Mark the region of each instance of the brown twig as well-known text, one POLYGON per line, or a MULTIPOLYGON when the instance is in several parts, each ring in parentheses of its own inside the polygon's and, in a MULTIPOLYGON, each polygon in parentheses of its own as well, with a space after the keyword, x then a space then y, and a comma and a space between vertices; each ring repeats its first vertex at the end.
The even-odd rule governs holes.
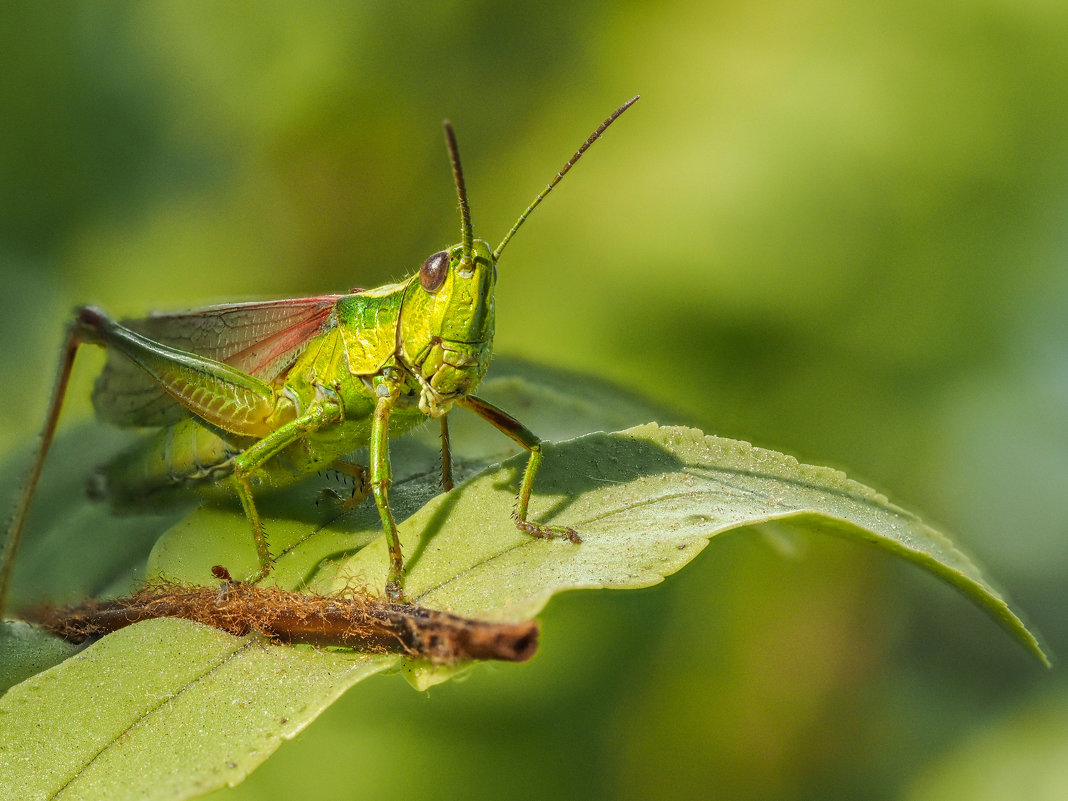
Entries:
POLYGON ((201 587, 157 582, 128 597, 61 608, 37 608, 25 617, 67 640, 78 643, 101 636, 137 622, 160 617, 178 617, 209 625, 240 637, 256 630, 279 642, 348 647, 374 653, 396 652, 442 664, 474 660, 526 661, 537 650, 538 628, 536 621, 514 624, 475 620, 417 606, 388 603, 366 595, 326 596, 294 592, 225 580, 219 587, 201 587))

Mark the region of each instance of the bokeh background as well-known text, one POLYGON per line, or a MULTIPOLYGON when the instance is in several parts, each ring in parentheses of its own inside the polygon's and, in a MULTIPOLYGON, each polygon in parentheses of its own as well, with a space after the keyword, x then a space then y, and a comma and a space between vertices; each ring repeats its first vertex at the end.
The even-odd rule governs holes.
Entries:
MULTIPOLYGON (((569 0, 522 3, 24 2, 0 4, 0 371, 0 456, 25 448, 42 417, 64 325, 75 303, 93 302, 120 316, 210 301, 337 291, 399 279, 457 236, 456 204, 438 123, 449 116, 459 133, 477 233, 494 242, 602 117, 632 93, 644 95, 515 238, 500 266, 497 350, 620 383, 671 410, 677 420, 844 469, 950 531, 988 566, 1057 653, 1068 654, 1068 269, 1068 5, 1051 0, 742 2, 569 0)), ((214 798, 511 797, 802 799, 1061 799, 1068 796, 1068 687, 1063 670, 1044 671, 980 612, 941 584, 866 547, 817 538, 777 542, 741 531, 716 540, 693 565, 655 589, 562 596, 545 611, 542 653, 528 666, 487 666, 420 696, 396 676, 360 684, 241 786, 214 798)), ((86 358, 69 419, 91 415, 84 397, 94 368, 86 358)))

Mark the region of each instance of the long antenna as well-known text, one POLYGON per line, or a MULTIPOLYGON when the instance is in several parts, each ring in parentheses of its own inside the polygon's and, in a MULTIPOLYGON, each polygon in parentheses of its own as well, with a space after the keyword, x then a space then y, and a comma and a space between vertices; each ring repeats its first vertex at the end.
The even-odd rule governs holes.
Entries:
POLYGON ((451 163, 458 195, 461 215, 461 231, 462 261, 469 264, 473 257, 473 237, 470 211, 456 137, 450 122, 446 120, 443 124, 447 147, 451 163))
MULTIPOLYGON (((510 240, 532 212, 575 164, 585 152, 619 116, 639 99, 641 95, 637 95, 624 103, 611 114, 587 139, 547 186, 534 200, 521 215, 494 251, 493 258, 496 263, 501 253, 510 240)), ((458 166, 458 160, 454 163, 458 166)))

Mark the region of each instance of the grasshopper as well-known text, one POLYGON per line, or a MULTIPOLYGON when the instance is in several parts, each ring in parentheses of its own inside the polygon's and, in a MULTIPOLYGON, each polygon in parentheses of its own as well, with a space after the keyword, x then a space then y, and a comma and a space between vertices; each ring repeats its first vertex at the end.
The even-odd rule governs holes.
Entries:
POLYGON ((390 559, 385 592, 390 601, 404 601, 404 559, 388 497, 391 484, 389 440, 434 417, 441 422, 442 487, 453 487, 447 415, 454 406, 464 407, 492 424, 529 453, 512 518, 518 529, 533 536, 582 542, 575 529, 530 521, 527 510, 542 452, 539 438, 513 417, 473 394, 487 371, 492 352, 496 266, 504 248, 532 212, 594 142, 638 97, 618 107, 590 136, 520 216, 495 249, 474 236, 455 132, 446 120, 444 132, 460 206, 461 242, 427 257, 418 272, 401 282, 346 294, 220 305, 118 323, 93 306, 79 308, 70 326, 41 439, 9 531, 0 572, 0 614, 4 606, 16 554, 31 503, 56 428, 77 351, 83 343, 107 348, 108 360, 94 387, 93 402, 98 417, 108 423, 159 429, 103 471, 108 494, 141 498, 176 486, 205 491, 227 485, 236 494, 251 525, 260 567, 248 580, 256 583, 270 573, 273 561, 252 491, 292 484, 307 473, 330 467, 369 483, 382 523, 390 559), (348 462, 342 457, 360 447, 369 448, 369 468, 348 462))

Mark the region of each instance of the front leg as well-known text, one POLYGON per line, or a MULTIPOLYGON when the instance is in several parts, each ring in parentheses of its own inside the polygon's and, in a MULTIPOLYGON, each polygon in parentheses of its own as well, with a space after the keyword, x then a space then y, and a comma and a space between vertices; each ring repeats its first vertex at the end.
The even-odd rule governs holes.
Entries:
POLYGON ((442 486, 445 492, 451 491, 454 487, 451 450, 449 431, 447 419, 448 415, 444 414, 439 418, 441 431, 440 435, 442 460, 441 469, 442 474, 441 479, 442 486))
POLYGON ((528 507, 534 479, 541 460, 541 440, 521 423, 502 410, 475 396, 469 396, 456 402, 489 422, 530 453, 529 459, 521 483, 516 508, 513 517, 517 528, 535 536, 546 538, 565 537, 573 543, 581 543, 581 539, 574 529, 564 526, 553 526, 528 520, 528 507))
POLYGON ((392 483, 392 476, 388 443, 388 423, 398 391, 384 379, 378 378, 375 385, 377 400, 372 422, 370 442, 370 457, 371 487, 384 529, 390 558, 390 564, 385 590, 390 602, 405 603, 403 585, 403 556, 396 524, 388 499, 388 491, 392 483))

